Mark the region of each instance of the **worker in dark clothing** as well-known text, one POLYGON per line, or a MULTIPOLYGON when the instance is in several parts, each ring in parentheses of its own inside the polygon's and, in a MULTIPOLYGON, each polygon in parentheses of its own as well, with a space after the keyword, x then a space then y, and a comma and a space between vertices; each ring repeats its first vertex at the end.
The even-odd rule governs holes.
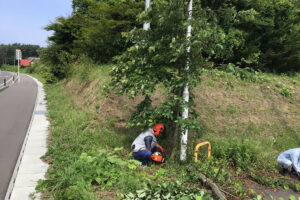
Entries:
POLYGON ((156 150, 158 148, 164 153, 164 149, 157 143, 157 141, 156 137, 161 133, 164 131, 164 126, 162 123, 158 123, 153 126, 153 127, 146 130, 139 135, 134 141, 131 146, 133 153, 133 157, 138 160, 142 162, 142 166, 146 166, 150 160, 152 155, 156 150))

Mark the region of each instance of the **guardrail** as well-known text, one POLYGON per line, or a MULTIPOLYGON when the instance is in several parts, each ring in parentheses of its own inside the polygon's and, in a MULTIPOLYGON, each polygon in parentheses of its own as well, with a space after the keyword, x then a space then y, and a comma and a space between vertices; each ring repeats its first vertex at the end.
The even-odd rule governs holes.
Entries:
POLYGON ((1 85, 0 83, 0 90, 4 89, 12 84, 18 80, 18 76, 15 74, 13 74, 9 80, 6 80, 6 76, 4 76, 4 81, 1 85))

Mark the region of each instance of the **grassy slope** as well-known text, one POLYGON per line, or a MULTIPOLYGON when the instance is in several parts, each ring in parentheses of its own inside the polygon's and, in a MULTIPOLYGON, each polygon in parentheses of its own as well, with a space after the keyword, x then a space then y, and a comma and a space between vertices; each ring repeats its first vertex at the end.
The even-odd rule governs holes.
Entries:
POLYGON ((107 72, 108 66, 100 69, 95 69, 89 74, 85 74, 85 80, 89 79, 90 81, 80 81, 82 77, 78 74, 71 80, 62 83, 46 85, 49 116, 51 120, 51 138, 49 138, 49 149, 45 157, 46 161, 51 164, 51 168, 47 171, 49 176, 47 181, 42 181, 38 187, 39 191, 45 189, 43 194, 45 199, 114 199, 119 192, 124 193, 133 192, 147 184, 147 180, 157 183, 172 180, 180 178, 173 169, 169 168, 167 174, 165 169, 160 169, 153 166, 150 168, 137 168, 130 159, 132 158, 128 151, 128 147, 137 132, 132 130, 120 129, 114 115, 108 115, 117 112, 114 109, 113 113, 110 105, 116 103, 111 99, 107 92, 103 91, 103 83, 109 80, 107 76, 107 72), (125 147, 125 150, 114 150, 115 147, 125 147), (105 107, 105 115, 101 115, 102 107, 105 107), (100 149, 106 149, 105 153, 98 153, 100 149), (106 100, 108 105, 104 106, 106 100), (122 157, 121 161, 118 157, 122 157))
MULTIPOLYGON (((195 144, 201 141, 208 140, 213 144, 212 149, 213 155, 219 159, 233 159, 229 155, 233 153, 235 158, 229 162, 229 170, 234 169, 234 174, 232 178, 238 180, 241 174, 238 168, 243 168, 253 160, 254 167, 275 171, 276 165, 275 159, 279 152, 300 145, 299 131, 300 127, 300 75, 292 77, 266 74, 253 75, 257 82, 250 81, 251 77, 244 80, 237 78, 231 73, 226 73, 218 71, 207 71, 203 73, 201 85, 194 90, 196 106, 202 125, 201 133, 190 133, 189 142, 190 146, 189 150, 191 155, 195 144), (241 163, 247 154, 251 154, 249 162, 241 163)), ((77 74, 72 74, 72 78, 58 84, 46 86, 49 105, 49 116, 51 120, 51 129, 52 137, 49 141, 49 151, 45 157, 48 162, 52 164, 52 169, 48 172, 51 178, 49 182, 43 183, 39 187, 55 189, 55 194, 50 191, 44 193, 45 197, 59 199, 66 196, 72 199, 93 199, 89 192, 95 190, 93 186, 88 186, 78 178, 80 174, 90 175, 87 171, 81 172, 76 170, 86 167, 81 166, 82 152, 90 152, 93 160, 100 159, 91 152, 95 152, 100 148, 109 148, 112 152, 114 147, 124 147, 120 155, 127 161, 130 157, 130 144, 141 130, 131 129, 126 129, 126 122, 135 107, 143 98, 129 99, 125 96, 117 96, 108 88, 110 66, 92 66, 80 65, 76 67, 77 74), (76 187, 67 187, 76 183, 76 187)), ((101 186, 96 188, 96 194, 99 199, 111 199, 116 197, 116 192, 125 192, 137 190, 142 184, 136 182, 135 178, 150 179, 155 182, 162 182, 170 180, 180 180, 188 185, 195 174, 189 175, 175 164, 168 163, 162 171, 154 167, 131 174, 131 180, 123 174, 116 174, 121 180, 125 180, 126 184, 118 184, 114 188, 101 186)), ((236 195, 246 195, 240 189, 242 182, 233 180, 226 189, 236 195)), ((163 97, 161 92, 155 92, 153 98, 157 103, 163 97)), ((221 174, 219 180, 223 181, 227 173, 221 174)), ((164 146, 168 152, 167 140, 163 140, 164 146)), ((203 162, 201 166, 211 167, 203 162)), ((82 178, 89 180, 89 176, 82 178)), ((217 169, 213 168, 215 174, 217 169)))
MULTIPOLYGON (((249 141, 255 149, 255 153, 259 153, 257 160, 253 164, 260 168, 276 171, 276 157, 282 150, 300 146, 300 79, 299 75, 291 77, 285 75, 263 74, 255 75, 256 81, 250 81, 250 79, 242 80, 230 73, 226 73, 218 71, 208 71, 203 73, 201 85, 194 90, 196 107, 203 127, 200 134, 191 133, 190 140, 190 153, 197 142, 208 140, 213 143, 212 152, 217 151, 216 156, 223 158, 220 152, 225 151, 222 146, 226 142, 225 148, 233 148, 238 144, 244 141, 249 141)), ((136 135, 138 131, 125 128, 126 121, 134 109, 135 105, 142 99, 138 98, 130 100, 123 96, 121 97, 113 94, 113 92, 105 90, 105 85, 109 80, 109 65, 103 68, 92 70, 87 76, 89 81, 82 77, 74 78, 64 84, 73 95, 78 106, 88 108, 92 113, 97 113, 98 119, 102 120, 106 130, 111 133, 116 133, 118 140, 118 144, 122 146, 129 152, 129 146, 136 135)), ((159 94, 155 94, 154 99, 160 99, 159 94)))
POLYGON ((239 137, 239 141, 247 139, 256 144, 260 149, 261 154, 263 154, 268 161, 264 163, 275 167, 275 160, 278 153, 286 149, 300 146, 300 126, 299 122, 300 118, 300 76, 290 77, 282 75, 264 74, 259 75, 259 82, 253 82, 237 79, 230 74, 226 74, 219 72, 204 73, 202 85, 195 90, 196 96, 197 111, 200 113, 200 118, 206 128, 202 137, 209 139, 215 137, 226 138, 226 140, 239 137))
MULTIPOLYGON (((201 86, 194 89, 196 109, 198 111, 203 128, 201 134, 192 139, 199 141, 206 139, 236 137, 240 139, 248 139, 253 141, 264 149, 264 153, 273 161, 276 155, 285 149, 300 146, 300 107, 300 76, 289 77, 284 75, 263 74, 257 75, 260 79, 255 82, 238 79, 234 75, 217 71, 211 71, 203 73, 201 86)), ((137 103, 142 99, 138 98, 131 100, 123 96, 117 96, 110 92, 105 91, 103 85, 109 81, 109 66, 106 66, 102 69, 96 69, 91 71, 87 77, 89 81, 81 80, 77 77, 72 79, 65 84, 69 91, 74 95, 77 105, 87 108, 91 111, 98 113, 98 117, 104 121, 108 121, 117 131, 124 132, 132 132, 124 128, 127 120, 137 103)), ((123 145, 130 145, 131 140, 125 136, 123 145)), ((154 98, 161 98, 157 93, 154 98)))
MULTIPOLYGON (((190 133, 190 155, 196 143, 206 140, 212 142, 212 154, 219 159, 230 159, 229 169, 233 166, 235 183, 223 188, 237 195, 244 195, 240 189, 230 189, 230 187, 239 188, 243 183, 237 180, 248 178, 241 174, 239 169, 248 170, 244 167, 250 163, 258 169, 265 169, 269 171, 275 171, 271 174, 276 176, 276 158, 279 152, 289 148, 300 146, 300 76, 289 77, 284 75, 262 74, 252 75, 244 80, 239 79, 231 73, 226 73, 218 71, 207 71, 203 73, 201 85, 194 89, 196 107, 202 124, 201 133, 190 133), (249 160, 245 161, 245 156, 249 156, 249 160), (254 77, 256 81, 251 81, 254 77)), ((72 78, 56 85, 50 85, 46 87, 50 113, 52 138, 50 140, 49 151, 45 157, 48 162, 52 164, 53 171, 49 171, 51 179, 47 184, 54 184, 50 188, 56 188, 56 194, 45 192, 44 196, 59 198, 67 196, 71 198, 75 194, 78 199, 93 199, 89 192, 93 190, 84 184, 77 184, 76 188, 64 190, 63 188, 75 182, 81 183, 74 171, 80 164, 80 155, 84 152, 94 152, 101 148, 107 148, 111 150, 116 147, 125 147, 121 154, 125 160, 131 158, 129 154, 131 142, 141 130, 126 129, 126 121, 142 98, 129 99, 125 96, 117 96, 108 88, 110 66, 94 66, 78 65, 76 74, 73 74, 72 78)), ((188 184, 192 177, 187 175, 185 171, 180 171, 176 165, 170 163, 165 167, 167 171, 150 168, 145 171, 132 174, 131 177, 149 177, 156 182, 171 180, 180 180, 188 184)), ((123 173, 117 175, 122 180, 126 179, 126 184, 120 184, 113 188, 107 187, 103 192, 100 188, 96 189, 96 194, 99 199, 111 199, 116 197, 116 192, 122 192, 133 191, 141 186, 133 178, 129 180, 123 173)), ((268 185, 279 185, 259 175, 255 178, 260 182, 264 182, 268 185)), ((155 92, 153 97, 154 103, 163 98, 162 92, 155 92)), ((164 146, 168 150, 167 141, 163 140, 164 146)), ((205 150, 201 149, 200 156, 205 154, 205 150)), ((224 179, 221 172, 220 179, 224 179)), ((83 174, 89 174, 85 170, 83 174)), ((216 173, 217 168, 213 168, 216 173)), ((262 175, 266 172, 262 170, 262 175)))

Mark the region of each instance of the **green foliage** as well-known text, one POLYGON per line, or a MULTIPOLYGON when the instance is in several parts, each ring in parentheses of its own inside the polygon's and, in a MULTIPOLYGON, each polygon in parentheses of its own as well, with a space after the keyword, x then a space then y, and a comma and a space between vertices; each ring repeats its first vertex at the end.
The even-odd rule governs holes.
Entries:
MULTIPOLYGON (((0 68, 0 70, 6 71, 17 72, 18 71, 18 66, 12 65, 2 65, 0 68)), ((21 72, 23 69, 23 67, 21 67, 19 68, 21 72)))
POLYGON ((96 199, 92 192, 94 191, 96 187, 100 187, 102 190, 119 189, 136 189, 136 185, 142 182, 141 177, 136 175, 136 169, 140 162, 133 160, 122 160, 117 152, 123 149, 121 147, 113 152, 109 152, 103 149, 98 150, 97 152, 83 153, 69 165, 64 167, 63 170, 58 171, 50 169, 48 172, 51 177, 55 177, 57 182, 54 183, 50 180, 40 181, 38 189, 49 188, 55 189, 55 199, 96 199))
MULTIPOLYGON (((220 1, 194 1, 193 19, 191 23, 193 28, 191 39, 188 43, 185 36, 187 24, 187 13, 185 9, 188 1, 177 2, 173 1, 153 1, 149 12, 140 14, 143 8, 144 1, 127 0, 123 1, 113 0, 85 0, 81 1, 73 0, 73 13, 69 18, 58 17, 55 23, 50 24, 44 29, 55 32, 49 39, 50 44, 44 52, 47 56, 44 60, 51 63, 54 76, 60 79, 66 77, 70 69, 66 64, 75 61, 82 55, 88 56, 95 62, 109 62, 111 58, 122 53, 128 48, 127 57, 131 54, 137 58, 132 60, 132 64, 138 66, 144 65, 146 60, 148 64, 149 70, 155 70, 159 73, 167 73, 159 69, 163 66, 168 68, 172 65, 182 69, 187 59, 186 49, 191 43, 190 69, 198 67, 233 65, 253 70, 264 70, 284 72, 289 71, 298 71, 300 67, 299 45, 300 35, 299 4, 293 0, 278 0, 271 2, 265 0, 249 1, 234 0, 220 1), (147 33, 142 33, 140 27, 146 21, 150 21, 152 30, 147 33), (135 31, 131 31, 129 35, 125 33, 136 27, 135 31), (146 53, 152 61, 143 57, 146 53), (127 41, 123 36, 127 36, 127 41), (166 12, 170 13, 167 17, 166 12)), ((132 86, 138 88, 143 87, 146 93, 151 92, 155 88, 152 83, 157 83, 154 74, 138 86, 132 86), (154 78, 153 82, 148 80, 154 78)), ((174 71, 170 70, 168 76, 162 77, 167 80, 174 75, 174 71)), ((236 72, 242 77, 250 75, 246 71, 236 72)), ((187 78, 171 80, 179 84, 187 78)), ((137 69, 136 74, 143 75, 137 69)), ((128 81, 135 77, 128 76, 128 81)), ((195 77, 199 74, 194 70, 195 77)), ((6 53, 2 53, 2 57, 5 57, 6 53)), ((192 79, 192 86, 196 79, 192 79)), ((128 93, 135 94, 134 90, 128 93)))
MULTIPOLYGON (((295 196, 291 195, 290 194, 289 200, 297 200, 297 198, 295 196)), ((300 197, 298 197, 298 200, 300 200, 300 197)))
POLYGON ((29 66, 25 68, 26 73, 32 74, 35 70, 34 66, 29 66))
POLYGON ((161 199, 162 200, 194 200, 210 200, 214 199, 206 192, 207 191, 190 188, 185 187, 179 182, 168 182, 170 183, 165 183, 156 185, 154 186, 148 185, 143 189, 135 191, 137 192, 127 194, 125 195, 121 194, 119 198, 120 199, 133 200, 137 199, 144 200, 151 200, 149 199, 157 200, 161 199))
POLYGON ((80 37, 74 42, 76 46, 73 52, 77 54, 83 52, 84 52, 91 58, 95 61, 105 62, 109 61, 112 57, 121 53, 130 45, 126 41, 122 36, 121 33, 127 31, 138 25, 135 21, 136 19, 136 15, 141 12, 144 5, 144 1, 138 1, 128 0, 124 1, 115 0, 111 0, 107 1, 89 2, 88 10, 85 19, 86 24, 81 28, 82 33, 80 37))
POLYGON ((288 97, 292 95, 292 93, 289 89, 285 88, 282 88, 280 92, 280 94, 286 97, 288 97))
POLYGON ((53 74, 51 71, 52 67, 51 69, 50 65, 43 64, 43 63, 39 61, 32 66, 26 68, 26 72, 29 73, 34 73, 38 74, 44 79, 45 83, 49 84, 56 83, 58 80, 53 74))
POLYGON ((131 119, 130 126, 146 126, 154 123, 158 121, 174 123, 178 123, 182 128, 199 128, 196 122, 194 112, 191 112, 192 116, 192 121, 179 119, 179 115, 185 107, 193 108, 193 95, 190 95, 190 101, 187 105, 183 100, 182 95, 184 86, 189 85, 191 91, 198 84, 201 71, 201 67, 209 67, 213 65, 208 57, 220 58, 225 55, 221 48, 226 39, 224 33, 216 24, 216 18, 213 12, 201 9, 200 5, 195 7, 200 13, 187 23, 186 2, 177 0, 175 1, 153 1, 151 9, 147 12, 143 12, 138 19, 140 22, 147 21, 151 21, 151 28, 148 32, 140 28, 135 28, 129 32, 124 34, 128 41, 134 43, 123 54, 115 58, 116 65, 112 68, 112 84, 119 89, 119 94, 128 94, 133 98, 139 95, 145 96, 145 99, 140 104, 131 119), (163 87, 165 96, 164 101, 159 105, 153 106, 151 96, 158 87, 163 87), (186 29, 189 24, 192 24, 194 32, 189 41, 186 38, 186 29), (186 50, 190 44, 192 53, 188 54, 186 50), (185 70, 187 60, 189 60, 189 70, 185 70))
POLYGON ((213 148, 212 154, 215 158, 227 160, 227 162, 238 168, 240 168, 244 170, 247 170, 260 164, 261 159, 259 155, 260 150, 259 149, 256 143, 248 139, 240 141, 236 138, 232 137, 225 140, 217 140, 211 141, 213 148))
POLYGON ((66 51, 64 51, 59 48, 55 45, 50 45, 46 48, 39 49, 39 53, 41 60, 42 63, 47 66, 47 73, 49 73, 48 77, 52 76, 56 79, 62 79, 67 77, 70 73, 70 67, 68 63, 72 60, 73 60, 73 56, 66 51))
POLYGON ((79 78, 77 79, 81 81, 85 81, 89 80, 89 76, 93 70, 94 69, 100 66, 98 65, 96 65, 89 57, 85 56, 80 56, 80 58, 78 58, 77 62, 70 65, 70 69, 71 71, 70 73, 72 77, 74 77, 79 78))
POLYGON ((247 67, 245 68, 241 68, 234 65, 230 63, 224 68, 221 68, 221 70, 223 70, 228 73, 233 75, 242 80, 244 80, 252 82, 262 82, 264 79, 260 76, 261 74, 260 72, 256 71, 251 68, 247 67))
POLYGON ((136 26, 136 16, 141 10, 143 6, 143 2, 130 0, 121 1, 115 0, 102 1, 86 0, 79 2, 75 0, 73 2, 73 12, 71 16, 66 18, 62 17, 58 17, 55 22, 48 25, 45 29, 49 31, 54 31, 54 34, 48 38, 49 42, 49 46, 40 50, 39 52, 42 62, 51 68, 50 73, 58 79, 69 77, 71 69, 70 65, 71 63, 80 61, 82 57, 86 56, 93 60, 94 63, 107 62, 114 56, 119 54, 125 50, 130 44, 121 36, 122 32, 127 31, 136 26))
POLYGON ((117 148, 110 150, 104 150, 106 144, 110 148, 116 144, 120 145, 120 141, 111 133, 106 135, 105 130, 97 130, 94 121, 94 116, 89 111, 81 110, 75 106, 73 101, 59 84, 46 85, 49 114, 51 121, 51 145, 44 157, 51 158, 51 167, 48 171, 48 179, 40 182, 38 188, 41 191, 51 191, 50 195, 55 199, 96 199, 94 192, 96 190, 109 190, 113 189, 116 191, 135 191, 145 179, 144 173, 137 173, 137 166, 141 163, 130 159, 128 155, 124 155, 122 148, 117 148), (100 150, 98 146, 103 146, 100 150))
POLYGON ((225 48, 229 55, 226 59, 219 60, 219 63, 232 63, 243 68, 248 67, 255 69, 266 69, 270 71, 296 71, 300 70, 299 43, 300 36, 299 31, 300 24, 299 23, 299 3, 293 0, 284 0, 268 1, 264 0, 236 1, 231 0, 225 1, 215 1, 203 0, 202 6, 213 10, 218 13, 219 23, 224 31, 233 40, 226 42, 225 48), (229 48, 232 43, 236 44, 235 48, 229 48))
MULTIPOLYGON (((100 1, 86 0, 78 2, 74 0, 73 3, 73 15, 67 18, 59 17, 55 23, 49 25, 44 29, 54 31, 54 34, 48 38, 51 43, 51 48, 55 47, 58 56, 62 52, 66 52, 77 57, 83 54, 91 58, 96 62, 104 62, 109 60, 114 56, 125 50, 128 45, 125 40, 121 36, 122 32, 127 31, 137 25, 135 21, 136 19, 136 15, 143 9, 143 1, 136 1, 128 0, 122 1, 114 0, 100 1)), ((53 59, 53 61, 57 61, 54 57, 49 59, 53 59)), ((60 62, 59 62, 59 64, 65 64, 60 62)))

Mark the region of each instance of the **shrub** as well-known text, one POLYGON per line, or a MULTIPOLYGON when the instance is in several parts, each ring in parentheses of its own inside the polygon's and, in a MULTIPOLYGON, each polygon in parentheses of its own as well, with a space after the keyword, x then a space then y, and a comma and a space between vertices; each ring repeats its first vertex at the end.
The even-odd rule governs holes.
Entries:
POLYGON ((28 66, 27 68, 26 66, 25 72, 31 74, 35 71, 34 66, 28 66))
POLYGON ((239 141, 237 138, 228 138, 230 139, 222 140, 220 139, 212 141, 212 143, 213 149, 212 154, 215 158, 224 159, 226 160, 235 166, 243 169, 245 170, 250 168, 248 167, 252 167, 259 163, 259 152, 260 152, 257 146, 258 146, 255 142, 248 140, 239 141))
POLYGON ((96 199, 92 192, 96 187, 100 187, 101 189, 108 190, 112 189, 119 190, 126 189, 130 191, 130 188, 137 189, 137 187, 142 181, 140 176, 136 176, 136 169, 140 162, 133 160, 122 160, 118 154, 119 149, 116 148, 113 152, 109 152, 103 149, 98 150, 97 152, 83 153, 79 156, 79 158, 69 165, 64 168, 64 170, 57 171, 54 169, 50 169, 49 172, 50 176, 56 178, 55 184, 51 179, 41 181, 37 189, 50 188, 56 190, 55 197, 57 199, 96 199))
POLYGON ((292 93, 289 89, 285 88, 283 88, 282 90, 281 88, 280 94, 286 97, 293 95, 292 94, 292 93))

